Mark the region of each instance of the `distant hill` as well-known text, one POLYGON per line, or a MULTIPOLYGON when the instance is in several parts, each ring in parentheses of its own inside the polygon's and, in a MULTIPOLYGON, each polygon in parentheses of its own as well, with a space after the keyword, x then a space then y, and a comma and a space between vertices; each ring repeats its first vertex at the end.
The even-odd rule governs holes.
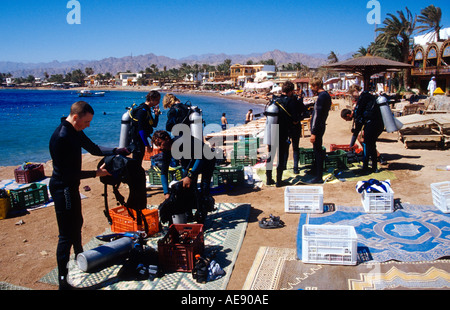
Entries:
MULTIPOLYGON (((237 54, 233 55, 221 54, 215 54, 193 55, 179 59, 175 59, 164 56, 158 56, 152 53, 136 56, 128 56, 119 58, 111 57, 100 60, 91 61, 85 60, 77 60, 61 62, 55 60, 48 63, 25 63, 0 61, 0 72, 5 73, 10 73, 15 77, 24 77, 31 75, 38 77, 43 77, 46 71, 49 75, 56 74, 65 74, 74 70, 79 69, 83 70, 87 67, 91 67, 95 73, 104 73, 109 72, 114 75, 118 72, 125 72, 129 70, 132 72, 138 72, 154 64, 160 69, 166 68, 169 69, 177 67, 184 63, 191 64, 204 64, 217 65, 222 63, 227 59, 231 59, 233 64, 238 63, 243 64, 250 60, 256 63, 262 60, 274 59, 278 66, 285 64, 299 62, 309 67, 315 68, 319 67, 327 62, 327 55, 321 54, 317 54, 311 55, 299 53, 289 53, 277 50, 261 53, 254 53, 245 55, 237 54)), ((338 55, 339 60, 343 60, 351 58, 352 53, 342 55, 338 55)))

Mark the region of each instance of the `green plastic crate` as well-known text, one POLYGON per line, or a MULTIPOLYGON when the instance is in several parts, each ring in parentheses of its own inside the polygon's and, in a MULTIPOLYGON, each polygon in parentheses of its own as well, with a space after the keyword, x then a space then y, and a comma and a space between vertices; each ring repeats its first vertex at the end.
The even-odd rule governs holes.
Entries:
POLYGON ((246 152, 246 156, 250 150, 257 152, 258 148, 260 147, 260 143, 259 138, 250 138, 246 137, 246 138, 237 142, 233 144, 233 150, 236 154, 240 154, 240 152, 246 152))
POLYGON ((231 166, 237 166, 241 165, 246 166, 252 166, 256 165, 256 164, 258 160, 259 159, 247 156, 233 156, 233 154, 230 160, 231 164, 231 166))
POLYGON ((232 184, 241 184, 245 182, 245 178, 244 167, 243 165, 237 165, 239 166, 224 167, 216 166, 214 171, 213 174, 213 185, 216 186, 223 184, 231 185, 232 184))
MULTIPOLYGON (((161 172, 160 170, 153 167, 152 167, 148 170, 149 182, 152 185, 162 185, 160 177, 161 176, 161 172)), ((180 181, 182 178, 182 167, 176 167, 174 168, 169 168, 168 177, 168 179, 169 183, 174 180, 180 181)))
POLYGON ((30 207, 42 204, 48 202, 49 200, 47 185, 38 183, 31 183, 29 186, 14 190, 10 190, 11 207, 17 209, 21 209, 30 207))
MULTIPOLYGON (((300 165, 307 165, 312 164, 312 163, 314 159, 314 153, 313 148, 299 148, 299 161, 300 165)), ((326 148, 324 147, 322 147, 323 151, 326 152, 326 148)))
POLYGON ((327 153, 324 163, 324 167, 325 169, 332 168, 346 168, 347 166, 348 161, 347 152, 343 150, 338 150, 331 152, 327 153))

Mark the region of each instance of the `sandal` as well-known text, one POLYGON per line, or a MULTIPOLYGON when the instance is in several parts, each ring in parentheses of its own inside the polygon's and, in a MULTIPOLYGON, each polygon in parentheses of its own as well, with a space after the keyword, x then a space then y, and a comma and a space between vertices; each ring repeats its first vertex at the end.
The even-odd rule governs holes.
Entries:
POLYGON ((259 226, 264 229, 267 229, 280 228, 285 226, 284 222, 281 220, 279 216, 274 216, 271 214, 269 218, 262 218, 259 222, 259 226))

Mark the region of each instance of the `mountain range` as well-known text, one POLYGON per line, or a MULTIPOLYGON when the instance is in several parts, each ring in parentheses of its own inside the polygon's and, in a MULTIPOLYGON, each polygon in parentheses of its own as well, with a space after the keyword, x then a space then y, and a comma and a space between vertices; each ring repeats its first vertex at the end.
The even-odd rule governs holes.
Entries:
MULTIPOLYGON (((56 60, 48 63, 27 63, 0 61, 0 72, 5 73, 10 73, 15 77, 26 77, 30 75, 37 77, 43 77, 46 71, 49 75, 58 74, 64 74, 80 68, 84 73, 84 68, 89 67, 93 69, 95 73, 104 73, 109 72, 114 75, 118 72, 125 72, 128 70, 132 72, 138 72, 154 64, 161 70, 164 68, 169 69, 178 67, 184 63, 189 65, 198 64, 204 64, 217 65, 222 63, 227 59, 231 59, 232 64, 240 63, 243 64, 250 60, 256 63, 262 60, 273 59, 279 67, 284 64, 299 62, 311 68, 316 68, 326 63, 328 55, 322 54, 314 54, 290 53, 278 50, 275 50, 263 53, 254 53, 245 55, 237 54, 232 55, 222 54, 213 54, 193 55, 179 59, 175 59, 164 56, 158 56, 152 53, 136 56, 127 56, 118 58, 114 57, 105 58, 100 60, 76 60, 60 62, 56 60)), ((343 60, 351 58, 352 53, 342 55, 338 55, 339 60, 343 60)))

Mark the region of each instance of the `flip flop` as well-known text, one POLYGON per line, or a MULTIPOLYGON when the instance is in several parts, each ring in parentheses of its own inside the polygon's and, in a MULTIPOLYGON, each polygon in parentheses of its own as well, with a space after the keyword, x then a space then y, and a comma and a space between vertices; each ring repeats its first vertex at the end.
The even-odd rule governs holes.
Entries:
POLYGON ((269 218, 262 218, 259 222, 260 229, 261 228, 266 229, 281 228, 285 226, 284 222, 278 216, 274 216, 271 214, 269 218))

